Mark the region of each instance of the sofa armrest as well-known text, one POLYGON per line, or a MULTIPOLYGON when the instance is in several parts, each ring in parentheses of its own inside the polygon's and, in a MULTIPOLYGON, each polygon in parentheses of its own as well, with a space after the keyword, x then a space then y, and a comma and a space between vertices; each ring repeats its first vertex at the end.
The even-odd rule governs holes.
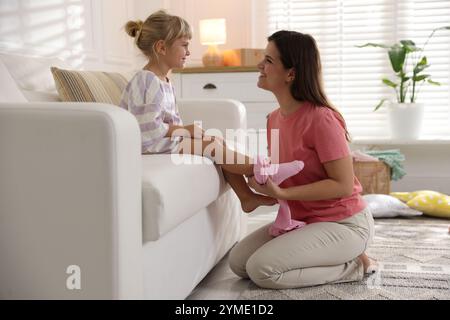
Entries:
POLYGON ((186 125, 194 123, 194 121, 202 121, 203 127, 205 129, 211 129, 209 128, 219 129, 224 135, 226 129, 247 129, 247 119, 245 106, 240 102, 236 100, 226 99, 215 99, 193 100, 187 100, 181 99, 177 101, 181 118, 186 125))
POLYGON ((220 136, 226 139, 228 147, 239 151, 246 154, 246 140, 247 118, 245 106, 240 101, 229 99, 208 99, 188 100, 182 99, 177 102, 181 117, 185 125, 200 121, 202 122, 202 127, 206 130, 206 134, 216 136, 220 136))
POLYGON ((0 299, 113 299, 142 298, 143 292, 142 252, 141 147, 140 131, 136 119, 129 113, 113 105, 81 103, 37 103, 13 104, 1 103, 0 109, 0 256, 2 261, 0 271, 0 299))

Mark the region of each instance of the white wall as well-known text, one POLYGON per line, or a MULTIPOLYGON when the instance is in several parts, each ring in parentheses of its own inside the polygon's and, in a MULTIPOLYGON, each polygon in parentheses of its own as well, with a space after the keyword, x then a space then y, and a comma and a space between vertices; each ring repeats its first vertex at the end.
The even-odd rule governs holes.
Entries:
POLYGON ((139 19, 143 21, 148 17, 151 13, 161 9, 165 9, 168 8, 170 0, 133 0, 135 8, 135 19, 139 19))
POLYGON ((29 55, 50 56, 58 56, 68 61, 73 67, 113 70, 126 70, 133 67, 136 54, 132 46, 132 41, 123 30, 124 23, 135 16, 135 1, 119 0, 1 0, 0 5, 0 52, 11 52, 29 55))
POLYGON ((201 58, 207 47, 200 44, 199 37, 199 22, 201 19, 226 18, 227 40, 226 44, 218 46, 220 50, 240 48, 253 48, 253 9, 256 1, 262 2, 262 0, 229 0, 225 1, 221 0, 168 0, 168 9, 170 13, 184 17, 190 24, 193 29, 194 33, 191 43, 191 56, 187 64, 190 66, 201 65, 201 58))
POLYGON ((144 60, 140 58, 138 51, 134 48, 132 39, 125 34, 123 26, 130 19, 145 19, 149 14, 160 9, 167 9, 169 13, 182 16, 190 23, 194 31, 194 36, 191 43, 191 56, 187 65, 199 65, 206 46, 202 46, 199 41, 199 20, 209 18, 225 18, 227 25, 227 43, 219 47, 221 49, 265 47, 264 31, 253 26, 260 18, 262 0, 135 0, 3 0, 0 3, 0 51, 43 56, 59 56, 78 68, 91 69, 125 70, 141 66, 144 60), (259 37, 260 41, 255 40, 259 37))

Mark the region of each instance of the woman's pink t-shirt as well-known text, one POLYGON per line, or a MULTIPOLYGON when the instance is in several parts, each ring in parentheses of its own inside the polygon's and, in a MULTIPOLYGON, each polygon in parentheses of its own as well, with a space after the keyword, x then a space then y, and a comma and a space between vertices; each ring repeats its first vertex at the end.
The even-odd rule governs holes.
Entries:
MULTIPOLYGON (((280 186, 286 188, 313 183, 328 178, 323 163, 344 158, 350 155, 349 147, 345 135, 345 131, 334 111, 325 107, 316 107, 309 103, 304 103, 298 110, 287 116, 282 115, 279 108, 268 116, 267 129, 269 153, 275 152, 274 145, 275 141, 271 141, 271 129, 279 129, 279 163, 290 162, 294 160, 302 160, 305 165, 304 169, 298 174, 284 181, 280 186)), ((348 197, 316 201, 288 201, 292 218, 308 223, 330 221, 338 221, 351 216, 363 210, 367 206, 360 194, 363 188, 355 176, 352 196, 348 197)), ((276 159, 275 155, 271 154, 272 159, 276 159)))

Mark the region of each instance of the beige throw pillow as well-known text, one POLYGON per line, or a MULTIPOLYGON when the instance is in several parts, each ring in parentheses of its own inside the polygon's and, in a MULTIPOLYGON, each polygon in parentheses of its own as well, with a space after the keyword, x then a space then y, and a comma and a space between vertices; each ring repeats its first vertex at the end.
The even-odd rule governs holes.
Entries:
POLYGON ((124 76, 118 73, 95 71, 81 71, 65 70, 53 67, 51 69, 57 90, 61 100, 68 102, 91 102, 106 103, 116 105, 120 104, 122 93, 127 85, 128 81, 124 76))

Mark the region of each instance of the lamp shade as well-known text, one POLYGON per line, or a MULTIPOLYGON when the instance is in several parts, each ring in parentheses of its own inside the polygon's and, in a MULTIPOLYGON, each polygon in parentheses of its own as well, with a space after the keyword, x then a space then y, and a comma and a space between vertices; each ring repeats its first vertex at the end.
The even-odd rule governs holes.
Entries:
POLYGON ((200 20, 200 41, 202 45, 218 45, 226 43, 226 23, 225 19, 207 19, 203 20, 200 20))

